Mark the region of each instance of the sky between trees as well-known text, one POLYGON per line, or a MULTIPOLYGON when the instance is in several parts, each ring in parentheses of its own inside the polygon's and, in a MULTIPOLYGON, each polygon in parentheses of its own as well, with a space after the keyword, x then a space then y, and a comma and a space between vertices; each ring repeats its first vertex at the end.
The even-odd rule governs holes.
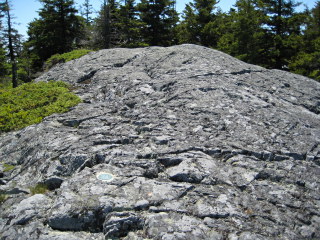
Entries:
MULTIPOLYGON (((41 7, 41 3, 37 0, 13 0, 12 3, 13 15, 15 16, 16 28, 19 32, 21 34, 26 37, 27 33, 28 24, 33 20, 38 17, 38 12, 41 7)), ((225 12, 229 11, 231 7, 235 4, 236 0, 222 0, 216 5, 219 7, 225 12)), ((311 8, 315 7, 316 0, 301 0, 302 5, 298 9, 302 11, 304 9, 304 5, 311 9, 311 8)), ((176 8, 178 13, 182 13, 185 7, 189 0, 178 0, 176 4, 176 8)), ((102 0, 90 0, 92 6, 96 13, 97 13, 101 6, 103 2, 102 0)), ((74 0, 75 3, 78 9, 80 9, 85 0, 74 0)))

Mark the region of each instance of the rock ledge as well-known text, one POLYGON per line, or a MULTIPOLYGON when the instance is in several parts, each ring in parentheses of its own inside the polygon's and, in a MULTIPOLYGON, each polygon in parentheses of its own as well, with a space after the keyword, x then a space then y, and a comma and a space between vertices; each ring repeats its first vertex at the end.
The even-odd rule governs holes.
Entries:
POLYGON ((0 206, 0 239, 118 239, 228 239, 232 240, 283 239, 320 239, 320 84, 312 80, 286 72, 266 69, 244 63, 220 52, 195 45, 182 45, 167 48, 155 47, 139 49, 114 49, 95 52, 73 61, 59 65, 43 75, 37 81, 63 80, 73 85, 83 102, 67 113, 46 117, 42 123, 14 132, 2 135, 0 141, 0 191, 8 197, 0 206), (44 182, 50 190, 46 193, 31 196, 29 188, 44 182), (3 163, 16 166, 12 171, 3 171, 3 163))

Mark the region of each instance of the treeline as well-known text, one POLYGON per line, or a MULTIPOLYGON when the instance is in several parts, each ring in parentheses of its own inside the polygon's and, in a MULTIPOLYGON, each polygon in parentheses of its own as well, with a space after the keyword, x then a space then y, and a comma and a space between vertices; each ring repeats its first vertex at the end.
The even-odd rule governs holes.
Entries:
POLYGON ((42 7, 39 11, 39 17, 29 24, 27 41, 22 42, 21 37, 14 28, 12 22, 12 14, 8 0, 0 0, 2 40, 0 44, 0 78, 2 83, 8 82, 9 76, 15 87, 18 82, 28 82, 35 78, 38 72, 42 71, 46 60, 54 54, 60 54, 77 49, 91 49, 95 50, 107 48, 123 47, 168 46, 185 43, 193 43, 221 50, 246 62, 263 66, 267 68, 276 68, 301 74, 320 81, 320 1, 316 2, 314 8, 297 12, 300 3, 290 0, 237 0, 235 5, 226 13, 217 7, 218 0, 194 0, 186 5, 184 10, 180 17, 175 8, 175 1, 167 0, 142 0, 138 3, 134 0, 119 1, 115 0, 104 0, 96 17, 92 18, 94 11, 89 0, 85 0, 80 9, 77 9, 73 0, 40 0, 42 7))

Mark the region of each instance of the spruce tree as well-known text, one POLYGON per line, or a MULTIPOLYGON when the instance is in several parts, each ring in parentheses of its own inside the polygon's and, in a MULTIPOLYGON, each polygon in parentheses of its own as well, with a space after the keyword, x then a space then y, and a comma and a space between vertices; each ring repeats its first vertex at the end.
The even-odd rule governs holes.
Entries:
POLYGON ((11 75, 13 89, 14 88, 18 86, 17 65, 17 59, 16 59, 19 54, 20 49, 21 45, 21 36, 15 28, 14 29, 10 4, 9 0, 5 0, 1 5, 1 9, 4 14, 5 18, 6 16, 6 21, 3 35, 4 43, 5 46, 8 50, 9 59, 11 67, 11 75))
MULTIPOLYGON (((1 42, 0 40, 0 83, 4 83, 5 82, 5 78, 8 73, 8 66, 7 61, 6 52, 4 48, 4 44, 3 37, 1 42)), ((3 31, 2 22, 4 15, 3 13, 4 9, 4 3, 1 3, 0 1, 0 32, 2 32, 3 31)))
POLYGON ((295 8, 300 5, 300 3, 296 3, 292 0, 265 0, 264 2, 260 1, 260 7, 264 12, 266 17, 267 17, 264 23, 267 31, 267 35, 265 41, 269 43, 268 50, 268 56, 265 57, 271 60, 266 64, 271 68, 284 69, 288 69, 288 61, 295 55, 297 51, 297 47, 296 42, 299 41, 299 35, 301 35, 301 28, 302 20, 299 16, 299 14, 295 12, 295 8))
POLYGON ((28 32, 29 38, 28 42, 30 47, 39 57, 39 62, 36 64, 41 64, 52 55, 58 53, 62 53, 70 51, 76 47, 82 33, 83 27, 83 23, 80 18, 76 15, 77 11, 74 5, 74 0, 40 0, 42 7, 39 12, 40 17, 29 24, 28 32))
POLYGON ((320 81, 320 1, 317 1, 315 7, 311 11, 307 10, 305 13, 306 25, 305 31, 303 37, 303 45, 300 52, 295 56, 291 60, 289 66, 290 70, 296 73, 304 75, 315 79, 320 81))
POLYGON ((175 32, 175 28, 177 24, 178 20, 178 14, 175 9, 175 1, 169 0, 141 0, 137 7, 138 7, 140 18, 144 26, 142 30, 142 34, 143 40, 146 44, 154 46, 168 46, 172 45, 176 43, 175 32))
POLYGON ((80 11, 82 16, 86 19, 85 20, 86 25, 90 25, 90 24, 92 21, 91 15, 93 12, 93 8, 91 2, 90 4, 90 0, 85 0, 81 7, 81 11, 80 11))
POLYGON ((8 72, 8 66, 7 62, 6 53, 2 43, 0 43, 0 83, 4 83, 5 81, 5 77, 7 76, 8 72))
POLYGON ((220 22, 220 26, 222 35, 218 43, 218 48, 244 61, 255 64, 263 65, 267 60, 263 58, 265 50, 267 46, 264 40, 265 39, 266 31, 262 26, 265 19, 263 12, 259 8, 256 0, 237 0, 235 5, 236 9, 232 9, 225 17, 226 20, 223 26, 220 22))
POLYGON ((187 4, 182 14, 183 21, 178 25, 177 30, 178 37, 179 43, 181 43, 200 44, 199 29, 197 26, 196 14, 190 4, 187 4))
POLYGON ((237 10, 236 19, 236 36, 238 45, 237 48, 237 57, 247 62, 252 63, 259 64, 263 64, 261 57, 263 54, 264 48, 263 50, 265 32, 262 28, 263 19, 264 19, 262 12, 258 10, 257 5, 257 1, 253 0, 238 0, 236 3, 237 10))
POLYGON ((94 27, 94 45, 99 48, 107 49, 115 47, 120 45, 120 31, 119 24, 120 20, 119 11, 119 3, 115 0, 104 0, 100 10, 99 15, 95 20, 94 27))
POLYGON ((17 70, 19 81, 25 82, 30 82, 37 76, 33 75, 35 74, 33 67, 32 69, 33 60, 37 58, 38 57, 33 54, 30 54, 30 51, 27 42, 23 42, 25 43, 22 43, 22 48, 17 60, 18 64, 17 65, 17 70))
POLYGON ((216 8, 216 4, 219 2, 215 0, 195 0, 187 5, 183 13, 183 20, 180 25, 178 29, 179 29, 179 41, 182 43, 193 43, 202 45, 207 46, 216 46, 217 38, 211 33, 212 27, 215 27, 214 21, 216 20, 214 12, 216 8))
POLYGON ((138 13, 137 9, 135 5, 135 0, 126 0, 124 5, 120 6, 120 17, 119 26, 120 30, 121 46, 124 47, 133 47, 144 46, 143 41, 142 43, 141 28, 143 27, 143 23, 138 19, 138 13))
POLYGON ((81 15, 84 20, 82 37, 80 38, 79 45, 82 48, 88 48, 92 49, 94 48, 93 37, 93 24, 94 20, 91 16, 94 12, 94 10, 90 0, 84 0, 84 2, 80 7, 80 11, 81 15))

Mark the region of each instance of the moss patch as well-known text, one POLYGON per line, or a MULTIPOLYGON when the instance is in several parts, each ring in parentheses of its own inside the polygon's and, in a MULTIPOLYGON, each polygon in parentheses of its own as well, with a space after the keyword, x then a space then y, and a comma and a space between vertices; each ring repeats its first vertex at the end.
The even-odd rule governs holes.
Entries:
POLYGON ((2 171, 7 172, 8 172, 14 169, 15 167, 15 166, 7 164, 3 164, 4 170, 2 171))
POLYGON ((0 206, 7 198, 8 197, 4 194, 1 194, 0 192, 0 206))
POLYGON ((81 99, 77 96, 69 91, 67 83, 61 82, 40 82, 38 83, 27 83, 13 89, 0 89, 0 133, 20 129, 29 125, 39 123, 45 117, 55 113, 62 113, 68 111, 73 106, 81 102, 81 99))
POLYGON ((36 185, 37 186, 31 187, 29 188, 32 195, 39 194, 43 194, 49 191, 48 186, 46 184, 40 183, 36 185))

